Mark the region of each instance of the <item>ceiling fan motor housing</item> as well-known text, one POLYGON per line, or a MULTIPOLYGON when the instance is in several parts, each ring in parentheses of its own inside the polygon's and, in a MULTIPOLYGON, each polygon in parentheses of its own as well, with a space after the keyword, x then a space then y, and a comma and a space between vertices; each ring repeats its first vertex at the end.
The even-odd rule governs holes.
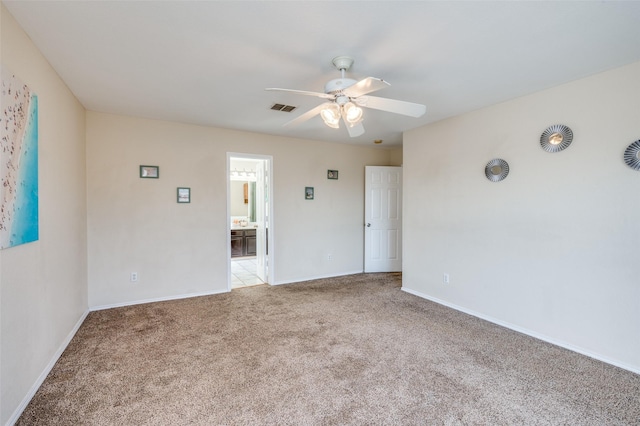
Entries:
POLYGON ((334 79, 326 83, 325 88, 325 93, 330 94, 336 94, 351 86, 358 81, 352 79, 346 78, 341 78, 339 79, 334 79))

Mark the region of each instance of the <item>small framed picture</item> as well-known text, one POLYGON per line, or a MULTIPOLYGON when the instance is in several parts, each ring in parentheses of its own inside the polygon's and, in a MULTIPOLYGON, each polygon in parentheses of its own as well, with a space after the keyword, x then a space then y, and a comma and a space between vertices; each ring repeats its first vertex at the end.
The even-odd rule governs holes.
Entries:
POLYGON ((313 200, 314 198, 314 187, 305 187, 305 199, 308 200, 313 200))
POLYGON ((338 179, 338 171, 336 170, 328 170, 327 173, 327 179, 331 179, 336 180, 338 179))
POLYGON ((159 166, 140 165, 140 178, 159 178, 159 166))
POLYGON ((178 187, 177 190, 177 202, 180 203, 190 203, 190 188, 184 187, 178 187))

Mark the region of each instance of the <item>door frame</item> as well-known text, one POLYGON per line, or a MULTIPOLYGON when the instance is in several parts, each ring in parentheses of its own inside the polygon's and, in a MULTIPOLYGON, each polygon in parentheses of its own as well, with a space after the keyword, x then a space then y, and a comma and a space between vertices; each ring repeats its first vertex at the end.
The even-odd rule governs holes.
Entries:
POLYGON ((268 198, 269 202, 266 210, 268 226, 267 251, 266 257, 267 271, 267 281, 270 285, 274 283, 274 260, 275 256, 274 249, 274 228, 273 165, 273 156, 267 155, 232 152, 227 152, 226 167, 226 235, 227 257, 227 288, 230 292, 232 288, 231 259, 231 195, 230 191, 231 181, 230 176, 231 168, 230 164, 232 158, 252 160, 264 160, 266 165, 265 174, 267 184, 268 198))

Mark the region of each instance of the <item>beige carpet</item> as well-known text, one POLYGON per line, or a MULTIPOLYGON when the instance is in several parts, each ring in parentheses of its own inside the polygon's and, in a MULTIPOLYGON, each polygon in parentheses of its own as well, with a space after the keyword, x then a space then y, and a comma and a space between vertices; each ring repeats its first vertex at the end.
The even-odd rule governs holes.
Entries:
POLYGON ((402 292, 400 274, 361 274, 276 287, 262 286, 239 289, 228 294, 133 306, 91 313, 17 423, 21 425, 315 425, 375 424, 484 425, 640 425, 640 376, 551 345, 402 292))

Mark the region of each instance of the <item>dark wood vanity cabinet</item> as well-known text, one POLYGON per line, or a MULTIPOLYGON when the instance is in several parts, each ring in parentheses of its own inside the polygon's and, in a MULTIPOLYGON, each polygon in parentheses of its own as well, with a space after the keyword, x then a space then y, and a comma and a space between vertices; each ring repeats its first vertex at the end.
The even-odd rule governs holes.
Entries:
POLYGON ((243 256, 244 248, 244 230, 231 230, 231 257, 238 257, 243 256))
POLYGON ((235 229, 231 231, 231 257, 252 256, 256 255, 256 229, 235 229))
POLYGON ((254 229, 252 230, 245 230, 244 240, 245 256, 256 256, 256 230, 254 229))

